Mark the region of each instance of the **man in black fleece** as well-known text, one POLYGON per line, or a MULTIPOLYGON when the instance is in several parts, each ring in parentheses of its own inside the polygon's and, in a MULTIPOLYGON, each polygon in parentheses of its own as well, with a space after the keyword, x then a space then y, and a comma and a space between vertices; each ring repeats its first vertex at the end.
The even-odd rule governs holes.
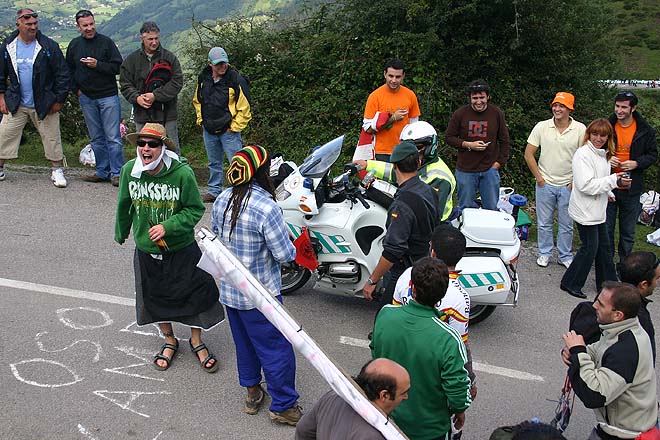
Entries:
POLYGON ((120 170, 124 163, 123 146, 120 132, 121 110, 116 79, 122 62, 122 58, 114 42, 107 36, 97 33, 93 13, 88 10, 80 10, 75 14, 76 26, 82 35, 72 40, 67 49, 66 60, 73 79, 71 91, 78 97, 89 133, 96 162, 96 173, 81 178, 89 182, 103 182, 112 181, 113 186, 118 186, 120 170))

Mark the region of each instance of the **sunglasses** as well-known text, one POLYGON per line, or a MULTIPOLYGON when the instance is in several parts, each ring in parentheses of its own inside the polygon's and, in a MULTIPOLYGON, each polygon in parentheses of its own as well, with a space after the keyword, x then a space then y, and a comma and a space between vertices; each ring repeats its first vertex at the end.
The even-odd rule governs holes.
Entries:
POLYGON ((637 96, 633 93, 634 92, 629 91, 619 91, 616 96, 619 97, 623 97, 632 98, 637 96))
POLYGON ((146 140, 137 140, 136 142, 137 146, 141 147, 145 147, 147 145, 151 148, 155 148, 160 147, 164 144, 162 142, 154 140, 144 141, 146 140))
POLYGON ((26 20, 32 18, 38 18, 38 13, 34 12, 36 13, 30 13, 24 14, 18 17, 26 20))
POLYGON ((92 12, 88 10, 82 10, 77 13, 76 12, 75 19, 78 20, 79 18, 90 17, 88 16, 93 16, 92 12))

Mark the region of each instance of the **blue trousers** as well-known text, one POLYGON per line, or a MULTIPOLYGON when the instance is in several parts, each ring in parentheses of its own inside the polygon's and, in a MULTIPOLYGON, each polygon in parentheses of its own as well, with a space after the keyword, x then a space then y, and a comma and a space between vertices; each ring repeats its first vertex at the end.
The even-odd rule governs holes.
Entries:
POLYGON ((257 386, 262 380, 261 370, 263 370, 267 385, 267 390, 272 398, 270 411, 281 412, 294 406, 299 399, 299 395, 295 389, 295 380, 296 362, 293 347, 279 331, 268 320, 258 309, 240 310, 225 306, 236 348, 237 364, 240 386, 245 387, 257 386))
POLYGON ((120 133, 121 109, 118 95, 95 99, 90 98, 81 92, 79 102, 91 139, 90 143, 94 152, 96 164, 96 174, 101 178, 107 180, 114 176, 118 176, 124 163, 123 144, 120 133))
POLYGON ((489 210, 498 210, 497 205, 499 199, 500 177, 498 170, 491 167, 489 170, 481 172, 466 172, 456 169, 455 176, 457 184, 458 198, 460 209, 476 207, 475 200, 477 189, 481 195, 482 207, 489 210))
POLYGON ((231 161, 233 155, 243 148, 241 133, 235 132, 226 132, 219 134, 212 134, 203 129, 203 137, 207 153, 209 173, 208 192, 214 196, 218 195, 222 192, 223 176, 223 162, 226 155, 228 161, 231 161))

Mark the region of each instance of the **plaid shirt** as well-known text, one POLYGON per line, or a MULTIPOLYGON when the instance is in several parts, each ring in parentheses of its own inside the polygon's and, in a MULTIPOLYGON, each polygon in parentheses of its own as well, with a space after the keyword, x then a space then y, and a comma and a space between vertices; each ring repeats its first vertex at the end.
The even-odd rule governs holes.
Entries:
MULTIPOLYGON (((251 184, 250 191, 243 202, 243 208, 229 242, 232 209, 228 209, 223 223, 223 216, 232 192, 232 188, 228 188, 220 194, 213 205, 212 216, 212 230, 257 279, 275 296, 280 295, 281 283, 281 269, 280 264, 294 260, 296 253, 286 228, 281 208, 277 205, 268 192, 256 184, 251 184)), ((242 310, 255 308, 254 304, 230 284, 220 282, 220 302, 229 307, 242 310)))

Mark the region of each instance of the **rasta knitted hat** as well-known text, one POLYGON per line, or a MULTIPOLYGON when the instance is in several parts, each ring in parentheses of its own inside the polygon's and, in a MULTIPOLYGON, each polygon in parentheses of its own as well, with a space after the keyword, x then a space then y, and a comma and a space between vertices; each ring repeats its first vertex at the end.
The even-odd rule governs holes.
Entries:
POLYGON ((254 176, 258 169, 265 165, 269 160, 268 152, 262 147, 257 145, 250 145, 240 150, 233 156, 226 174, 227 181, 233 186, 235 186, 249 182, 254 176))

